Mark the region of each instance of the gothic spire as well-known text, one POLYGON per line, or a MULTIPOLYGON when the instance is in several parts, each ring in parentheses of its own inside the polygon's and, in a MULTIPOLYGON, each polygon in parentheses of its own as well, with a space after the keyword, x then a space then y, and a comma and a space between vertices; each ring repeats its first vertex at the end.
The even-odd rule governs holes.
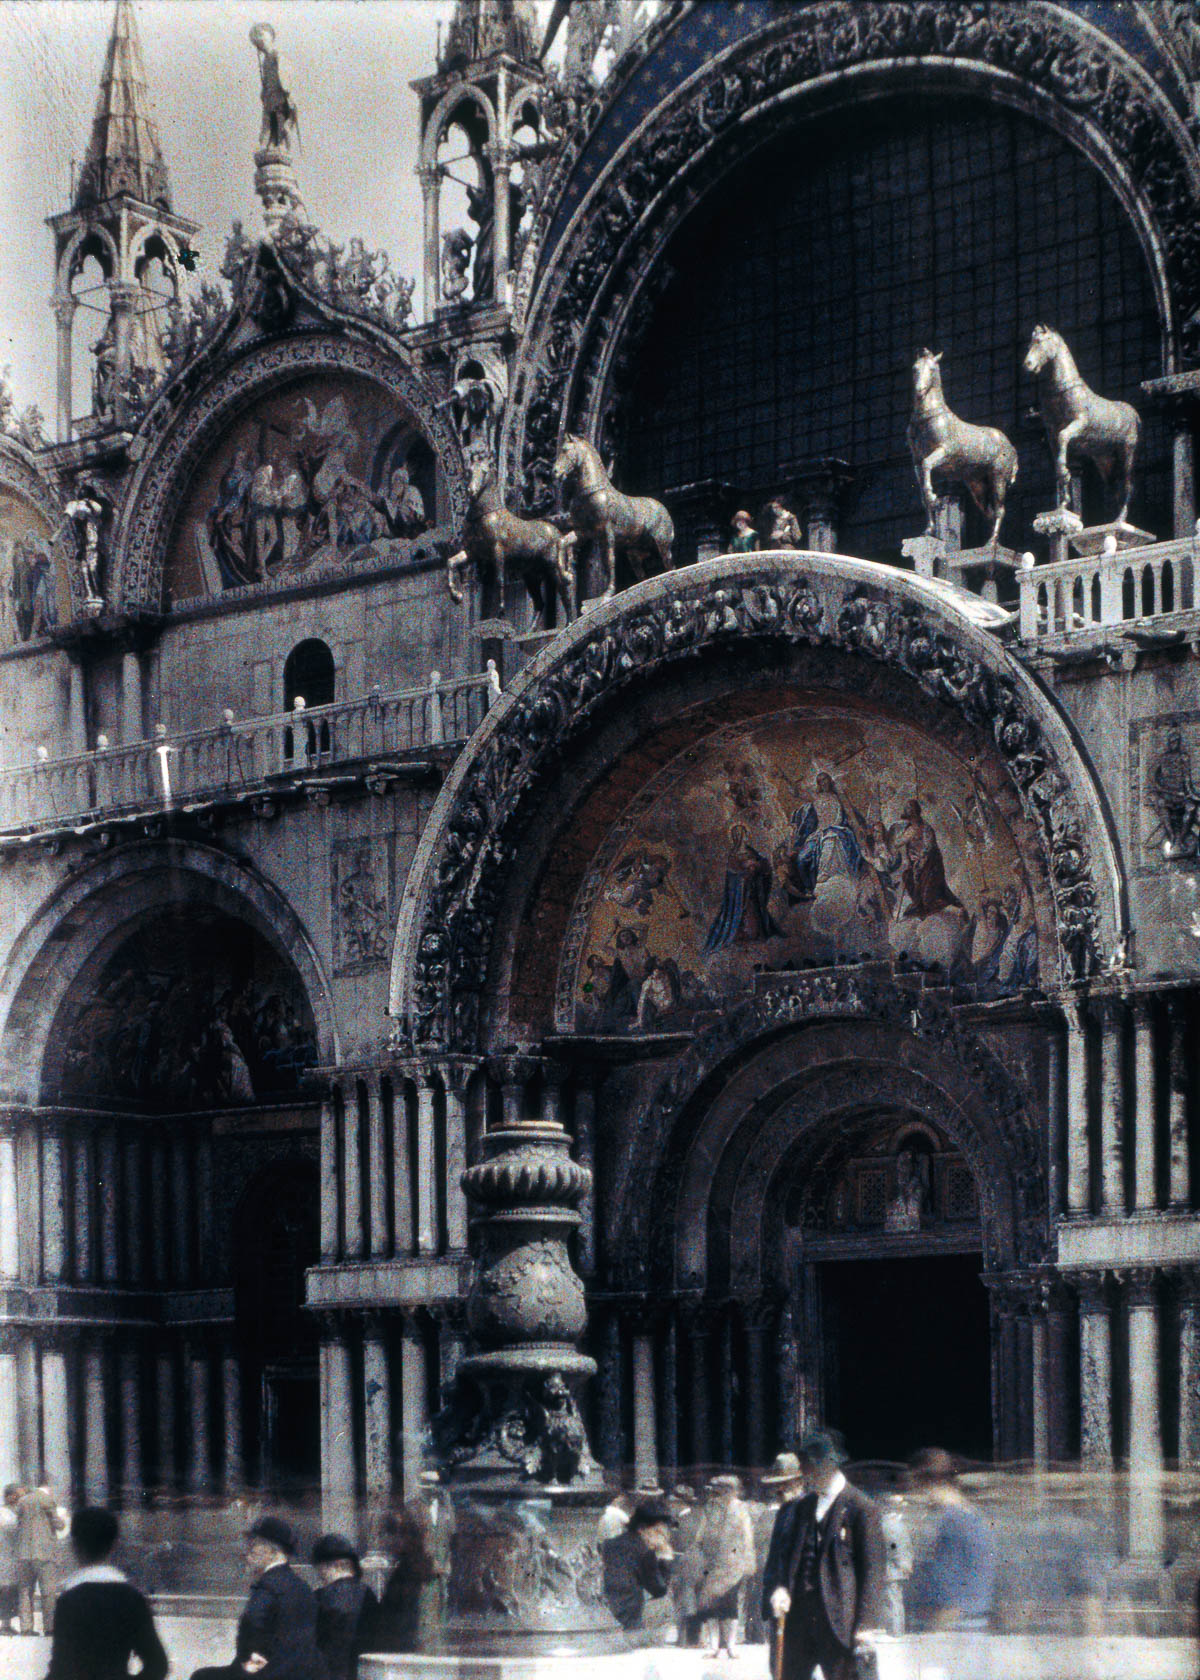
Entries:
POLYGON ((171 207, 169 182, 156 123, 151 113, 147 84, 132 0, 118 0, 89 142, 75 191, 74 208, 81 211, 122 196, 168 211, 171 207))
POLYGON ((445 72, 488 57, 493 53, 502 52, 523 63, 536 62, 538 35, 535 9, 531 0, 456 0, 455 10, 439 60, 439 70, 445 72))

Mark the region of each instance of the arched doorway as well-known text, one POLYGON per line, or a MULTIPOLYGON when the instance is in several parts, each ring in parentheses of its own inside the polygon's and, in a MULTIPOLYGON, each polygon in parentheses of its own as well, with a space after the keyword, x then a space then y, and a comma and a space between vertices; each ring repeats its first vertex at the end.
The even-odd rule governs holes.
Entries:
POLYGON ((260 1170, 246 1187, 235 1209, 233 1230, 235 1333, 239 1350, 249 1456, 258 1464, 260 1482, 277 1490, 299 1492, 314 1486, 319 1479, 319 1408, 316 1322, 304 1308, 305 1272, 319 1258, 319 1213, 317 1168, 311 1160, 290 1155, 260 1170))
POLYGON ((872 1111, 856 1120, 846 1116, 827 1139, 827 1150, 796 1175, 785 1205, 788 1297, 800 1345, 803 1379, 814 1410, 841 1430, 858 1458, 906 1459, 918 1446, 935 1442, 966 1457, 987 1458, 992 1450, 989 1313, 984 1277, 979 1200, 971 1165, 941 1129, 922 1116, 872 1111))

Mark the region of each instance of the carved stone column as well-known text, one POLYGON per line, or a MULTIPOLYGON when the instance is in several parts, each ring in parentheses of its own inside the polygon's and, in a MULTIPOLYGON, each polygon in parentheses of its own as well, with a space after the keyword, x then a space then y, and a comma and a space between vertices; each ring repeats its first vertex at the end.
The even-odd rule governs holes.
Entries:
POLYGON ((207 1492, 211 1486, 210 1388, 211 1374, 209 1351, 203 1341, 197 1341, 185 1350, 186 1403, 189 1440, 188 1461, 188 1484, 194 1492, 207 1492))
POLYGON ((202 1282, 215 1281, 218 1263, 215 1223, 215 1164, 212 1132, 210 1123, 201 1122, 196 1137, 196 1169, 197 1279, 202 1282))
POLYGON ((60 1341, 50 1341, 41 1347, 41 1432, 45 1478, 59 1496, 70 1493, 72 1485, 70 1447, 70 1405, 66 1348, 60 1341))
POLYGON ((0 1130, 0 1278, 7 1281, 16 1280, 20 1274, 16 1140, 11 1129, 0 1130))
POLYGON ((1043 1280, 1041 1292, 1046 1324, 1046 1387, 1047 1451, 1050 1464, 1064 1464, 1071 1456, 1071 1420, 1068 1407, 1068 1358, 1074 1314, 1074 1303, 1059 1277, 1043 1280))
POLYGON ((1118 998, 1104 998, 1097 1003, 1101 1032, 1100 1099, 1101 1199, 1103 1213, 1119 1215, 1125 1212, 1124 1173, 1124 1092, 1122 1042, 1124 1007, 1118 998))
POLYGON ((239 1490, 245 1485, 246 1473, 242 1417, 241 1376, 238 1357, 232 1348, 227 1347, 223 1350, 221 1365, 223 1444, 223 1485, 229 1494, 239 1490))
POLYGON ((66 1193, 64 1164, 65 1144, 61 1132, 46 1125, 41 1135, 42 1241, 43 1249, 42 1256, 43 1276, 47 1282, 59 1282, 65 1277, 67 1254, 66 1209, 66 1193))
POLYGON ((20 1416, 16 1343, 9 1332, 0 1341, 0 1487, 22 1480, 22 1467, 20 1459, 20 1416))
POLYGON ((166 1287, 170 1279, 169 1244, 169 1175, 167 1147, 160 1130, 156 1130, 153 1135, 150 1151, 150 1178, 152 1278, 156 1284, 166 1287))
POLYGON ((1188 1095, 1187 1018, 1186 1007, 1182 1001, 1172 997, 1168 1005, 1169 1047, 1169 1201, 1171 1208, 1187 1208, 1190 1203, 1190 1172, 1187 1105, 1188 1095))
POLYGON ((1179 1274, 1179 1327, 1180 1341, 1179 1404, 1179 1439, 1178 1456, 1181 1469, 1200 1465, 1200 1267, 1184 1267, 1179 1274))
POLYGON ((363 1346, 364 1410, 364 1477, 368 1499, 377 1499, 390 1494, 392 1489, 392 1460, 391 1383, 384 1323, 380 1314, 370 1314, 365 1324, 363 1346))
POLYGON ((344 1090, 340 1117, 341 1139, 342 1237, 342 1254, 346 1260, 362 1258, 364 1251, 364 1239, 360 1142, 360 1116, 355 1083, 344 1090))
POLYGON ((56 323, 57 369, 57 438, 59 442, 69 442, 72 436, 72 334, 76 305, 74 299, 68 295, 60 294, 53 299, 53 306, 56 323))
POLYGON ((411 1255, 414 1249, 413 1163, 405 1080, 397 1079, 394 1089, 392 1109, 393 1149, 393 1221, 394 1253, 398 1259, 411 1255))
POLYGON ((1057 1031, 1050 1031, 1047 1041, 1047 1111, 1048 1133, 1047 1170, 1047 1201, 1051 1220, 1057 1219, 1066 1209, 1063 1167, 1067 1157, 1066 1114, 1063 1098, 1063 1045, 1057 1031))
POLYGON ((120 1226, 123 1243, 123 1278, 126 1283, 137 1286, 146 1283, 144 1171, 143 1166, 143 1141, 139 1130, 125 1136, 122 1147, 122 1214, 120 1226))
POLYGON ((416 1179, 416 1249, 419 1254, 437 1253, 438 1243, 436 1185, 437 1157, 435 1141, 435 1096, 438 1076, 432 1066, 421 1066, 416 1075, 417 1108, 415 1173, 416 1179))
POLYGON ((1136 1555, 1161 1560, 1165 1538, 1162 1486, 1163 1458, 1160 1415, 1158 1279, 1153 1269, 1136 1269, 1129 1274, 1127 1290, 1130 1392, 1129 1445, 1130 1494, 1130 1551, 1136 1555))
POLYGON ((333 1263, 337 1260, 339 1245, 339 1201, 338 1124, 335 1094, 329 1091, 322 1100, 320 1113, 320 1250, 322 1263, 333 1263))
POLYGON ((810 1422, 806 1407, 801 1405, 801 1382, 800 1357, 793 1301, 787 1300, 779 1316, 776 1341, 778 1392, 778 1439, 784 1445, 798 1439, 810 1422))
POLYGON ((1137 1212, 1152 1211, 1157 1204, 1155 1114, 1156 1104, 1153 1023, 1153 1014, 1149 1001, 1139 997, 1133 1004, 1135 1054, 1134 1067, 1135 1110, 1136 1120, 1134 1178, 1134 1207, 1137 1212))
POLYGON ((102 1283, 110 1287, 118 1282, 120 1273, 117 1212, 119 1196, 118 1171, 118 1145, 115 1127, 105 1126, 99 1132, 96 1142, 96 1183, 99 1224, 99 1276, 102 1283))
POLYGON ((321 1380, 320 1385, 321 1435, 322 1521, 328 1530, 353 1534, 355 1502, 355 1469, 351 1354, 344 1329, 339 1322, 331 1320, 325 1327, 321 1348, 321 1380))
POLYGON ((105 1505, 110 1497, 110 1481, 104 1372, 104 1349, 99 1341, 88 1341, 82 1350, 83 1395, 83 1490, 88 1504, 105 1505))
POLYGON ((702 1303, 690 1308, 686 1321, 689 1350, 689 1368, 691 1427, 691 1457, 694 1465, 711 1464, 713 1455, 711 1435, 709 1361, 711 1326, 711 1310, 702 1303))
POLYGON ((834 458, 816 462, 795 476, 796 507, 805 532, 805 547, 812 551, 831 554, 837 552, 842 509, 856 475, 846 462, 834 458))
POLYGON ((172 1280, 177 1284, 186 1285, 192 1281, 192 1231, 194 1215, 194 1184, 188 1135, 175 1124, 170 1141, 170 1157, 172 1182, 171 1241, 172 1280))
POLYGON ((121 1481, 128 1498, 135 1498, 146 1486, 141 1414, 141 1364, 138 1345, 130 1341, 120 1349, 118 1382, 121 1438, 121 1481))
POLYGON ((390 1245, 389 1214, 389 1189, 387 1177, 386 1138, 381 1083, 378 1076, 372 1075, 363 1082, 367 1109, 367 1159, 369 1251, 373 1258, 383 1258, 388 1254, 390 1245))
POLYGON ((658 1340, 659 1390, 659 1447, 661 1464, 673 1477, 679 1465, 678 1412, 678 1334, 677 1313, 673 1302, 667 1305, 658 1340))
POLYGON ((403 1317, 401 1335, 401 1406, 402 1484, 405 1500, 415 1498, 419 1489, 424 1439, 429 1422, 427 1407, 427 1356, 421 1323, 414 1312, 406 1312, 403 1317))
POLYGON ((85 1284, 93 1282, 96 1275, 92 1210, 92 1138, 84 1132, 78 1132, 67 1141, 67 1156, 72 1183, 71 1208, 73 1232, 72 1249, 72 1275, 75 1282, 85 1284))
POLYGON ((621 1467, 624 1455, 621 1404, 623 1391, 621 1315, 616 1308, 609 1307, 600 1318, 597 1335, 597 1358, 599 1374, 595 1395, 598 1451, 605 1466, 612 1470, 621 1467))
POLYGON ((160 1488, 174 1487, 177 1478, 175 1361, 172 1347, 165 1345, 158 1350, 156 1365, 157 1478, 160 1488))
POLYGON ((1081 1458, 1089 1467, 1110 1468, 1112 1464, 1112 1361, 1111 1310, 1106 1272, 1101 1271, 1073 1273, 1071 1280, 1079 1296, 1080 1324, 1080 1356, 1081 1458))
POLYGON ((772 1302, 760 1301, 743 1308, 747 1353, 745 1374, 748 1463, 751 1468, 762 1467, 767 1461, 766 1426, 766 1357, 765 1344, 774 1315, 772 1302))
POLYGON ((656 1399, 655 1359, 656 1319, 652 1312, 638 1314, 633 1323, 632 1354, 633 1441, 635 1485, 639 1487, 652 1488, 657 1486, 659 1473, 657 1443, 658 1425, 656 1399))
POLYGON ((716 1333, 718 1368, 717 1396, 718 1416, 717 1446, 720 1463, 729 1466, 734 1462, 734 1397, 735 1377, 733 1357, 733 1330, 732 1305, 726 1304, 717 1315, 715 1327, 716 1333))
POLYGON ((437 165, 422 165, 417 171, 422 191, 424 228, 424 270, 423 283, 425 320, 432 321, 440 300, 440 270, 439 193, 441 173, 437 165))
POLYGON ((1031 1422, 1032 1454, 1035 1468, 1043 1472, 1048 1467, 1050 1430, 1049 1421, 1048 1335, 1044 1302, 1040 1289, 1035 1290, 1030 1306, 1031 1422))
POLYGON ((121 715, 121 738, 124 745, 136 744, 145 738, 143 689, 141 663, 138 651, 134 648, 126 647, 122 654, 121 715))
POLYGON ((439 1303, 434 1310, 438 1336, 438 1373, 440 1404, 446 1403, 466 1349, 465 1301, 458 1300, 439 1303))
POLYGON ((451 1252, 465 1249, 468 1241, 468 1208, 462 1185, 462 1176, 468 1164, 466 1102, 467 1088, 474 1069, 468 1062, 448 1061, 442 1069, 445 1094, 446 1162, 446 1206, 447 1246, 451 1252))

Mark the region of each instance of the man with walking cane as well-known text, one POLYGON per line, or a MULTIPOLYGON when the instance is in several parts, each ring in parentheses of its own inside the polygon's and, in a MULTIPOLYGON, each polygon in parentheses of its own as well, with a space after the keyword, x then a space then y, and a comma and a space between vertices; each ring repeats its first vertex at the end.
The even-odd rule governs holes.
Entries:
POLYGON ((848 1484, 839 1468, 844 1456, 830 1431, 810 1430, 796 1449, 808 1491, 783 1503, 775 1520, 763 1581, 763 1618, 775 1627, 773 1680, 811 1680, 818 1664, 825 1680, 858 1680, 861 1672, 873 1669, 874 1640, 885 1625, 886 1556, 881 1521, 876 1504, 848 1484))

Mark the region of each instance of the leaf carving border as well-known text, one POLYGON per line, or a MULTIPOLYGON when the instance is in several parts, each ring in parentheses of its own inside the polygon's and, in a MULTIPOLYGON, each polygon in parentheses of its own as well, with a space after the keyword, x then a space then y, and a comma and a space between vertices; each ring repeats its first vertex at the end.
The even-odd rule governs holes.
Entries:
POLYGON ((517 858, 513 839, 538 781, 551 774, 566 749, 621 690, 676 664, 757 641, 833 648, 887 664, 907 674, 929 698, 955 709, 971 728, 989 735, 1042 842, 1058 935, 1061 980, 1085 980, 1105 963, 1096 872, 1081 806, 1045 730, 1012 674, 978 659, 925 604, 891 587, 839 577, 832 561, 818 593, 800 562, 794 572, 778 557, 759 557, 757 566, 717 561, 638 586, 642 599, 577 641, 506 709, 457 788, 421 917, 409 990, 407 1031, 415 1045, 474 1050, 480 1033, 479 997, 486 986, 495 917, 504 885, 517 858), (719 568, 719 584, 696 574, 719 568))
POLYGON ((1064 12, 1024 0, 951 4, 940 0, 828 0, 791 10, 783 23, 736 46, 657 110, 638 132, 596 193, 576 213, 571 243, 534 302, 527 341, 524 404, 510 419, 507 475, 526 506, 539 508, 552 498, 551 461, 566 431, 598 431, 597 398, 616 340, 665 236, 703 188, 702 174, 717 143, 723 145, 725 166, 759 142, 755 118, 775 109, 780 99, 856 68, 893 65, 908 78, 923 59, 1010 79, 1096 132, 1103 152, 1126 174, 1157 232, 1174 319, 1168 325, 1189 361, 1200 360, 1200 161, 1181 118, 1119 45, 1064 12))
POLYGON ((191 477, 218 436, 221 425, 233 413, 240 413, 261 393, 303 373, 344 372, 361 374, 386 388, 406 408, 435 451, 450 508, 450 518, 457 527, 466 513, 466 484, 459 445, 444 411, 437 408, 436 393, 415 370, 374 346, 324 333, 304 333, 255 345, 215 372, 201 394, 186 401, 179 418, 163 439, 152 444, 145 464, 135 473, 128 492, 115 559, 122 607, 160 610, 166 552, 176 517, 191 486, 191 477))

